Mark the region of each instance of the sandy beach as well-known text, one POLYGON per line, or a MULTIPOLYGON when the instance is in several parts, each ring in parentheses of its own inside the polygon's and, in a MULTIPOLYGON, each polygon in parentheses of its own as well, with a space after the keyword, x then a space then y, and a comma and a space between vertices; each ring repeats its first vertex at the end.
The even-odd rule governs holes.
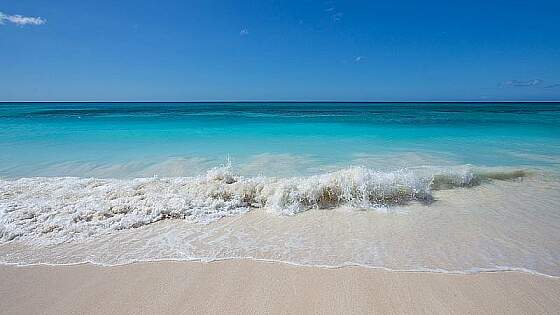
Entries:
POLYGON ((37 314, 157 314, 549 314, 560 315, 560 42, 560 1, 238 1, 55 1, 2 1, 0 13, 0 315, 37 314))
POLYGON ((558 314, 560 310, 560 279, 517 272, 498 272, 463 275, 436 273, 386 271, 360 267, 347 267, 331 269, 245 260, 232 260, 209 263, 191 262, 157 262, 108 267, 92 265, 54 266, 31 266, 21 267, 5 265, 0 267, 1 314, 181 314, 208 313, 255 314, 259 313, 280 314, 401 314, 405 313, 434 314, 558 314))

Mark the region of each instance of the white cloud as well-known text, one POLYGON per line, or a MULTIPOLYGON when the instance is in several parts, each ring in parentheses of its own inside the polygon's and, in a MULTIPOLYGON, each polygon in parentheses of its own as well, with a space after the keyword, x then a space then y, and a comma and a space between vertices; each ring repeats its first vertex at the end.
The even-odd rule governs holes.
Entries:
POLYGON ((354 62, 358 63, 359 62, 363 61, 364 60, 364 56, 358 56, 354 58, 354 62))
POLYGON ((326 7, 324 10, 328 16, 330 16, 333 22, 337 22, 341 21, 344 14, 337 9, 335 5, 334 1, 329 1, 325 3, 326 7))
POLYGON ((334 22, 337 22, 341 20, 344 14, 341 12, 337 12, 333 14, 332 13, 331 17, 334 22))
POLYGON ((239 36, 244 36, 249 34, 249 33, 248 29, 244 28, 242 29, 241 29, 239 34, 241 35, 239 36))
POLYGON ((505 81, 500 84, 501 87, 530 87, 539 85, 544 81, 539 79, 538 79, 535 79, 526 81, 515 80, 511 80, 505 81))
POLYGON ((4 24, 7 22, 22 26, 25 25, 41 25, 47 23, 46 19, 39 17, 27 17, 20 15, 9 15, 5 14, 2 12, 0 12, 0 24, 4 24))

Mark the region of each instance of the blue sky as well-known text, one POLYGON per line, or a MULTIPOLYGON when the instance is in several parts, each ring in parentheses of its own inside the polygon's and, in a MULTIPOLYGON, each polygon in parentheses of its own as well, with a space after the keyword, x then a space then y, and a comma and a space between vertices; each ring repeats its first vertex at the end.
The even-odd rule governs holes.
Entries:
POLYGON ((0 0, 0 101, 62 101, 79 100, 102 101, 293 100, 385 101, 432 100, 560 100, 560 1, 272 1, 268 0, 252 1, 140 1, 0 0))

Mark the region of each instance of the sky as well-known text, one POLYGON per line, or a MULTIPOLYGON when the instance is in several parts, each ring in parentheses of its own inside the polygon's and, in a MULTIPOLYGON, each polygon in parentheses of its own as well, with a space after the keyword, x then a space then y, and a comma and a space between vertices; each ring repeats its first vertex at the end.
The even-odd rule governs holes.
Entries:
POLYGON ((144 0, 94 1, 54 0, 0 0, 0 101, 256 101, 260 100, 293 101, 471 101, 560 100, 560 1, 490 1, 486 0, 454 1, 282 1, 144 0))

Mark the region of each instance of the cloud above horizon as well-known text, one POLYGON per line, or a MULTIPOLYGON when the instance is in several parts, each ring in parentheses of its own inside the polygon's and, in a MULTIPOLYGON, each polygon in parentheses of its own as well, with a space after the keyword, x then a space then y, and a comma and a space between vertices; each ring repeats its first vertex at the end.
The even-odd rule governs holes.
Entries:
POLYGON ((340 22, 344 14, 337 9, 335 5, 334 1, 329 1, 325 3, 327 6, 328 7, 324 9, 324 13, 325 12, 329 15, 333 22, 340 22))
POLYGON ((20 15, 8 15, 2 12, 0 12, 0 24, 4 24, 7 22, 15 24, 20 26, 29 25, 42 25, 46 23, 47 22, 45 18, 39 17, 28 17, 20 15))
POLYGON ((534 79, 532 80, 524 81, 514 80, 510 80, 502 82, 501 82, 500 86, 503 87, 531 87, 539 85, 544 81, 539 79, 534 79))

